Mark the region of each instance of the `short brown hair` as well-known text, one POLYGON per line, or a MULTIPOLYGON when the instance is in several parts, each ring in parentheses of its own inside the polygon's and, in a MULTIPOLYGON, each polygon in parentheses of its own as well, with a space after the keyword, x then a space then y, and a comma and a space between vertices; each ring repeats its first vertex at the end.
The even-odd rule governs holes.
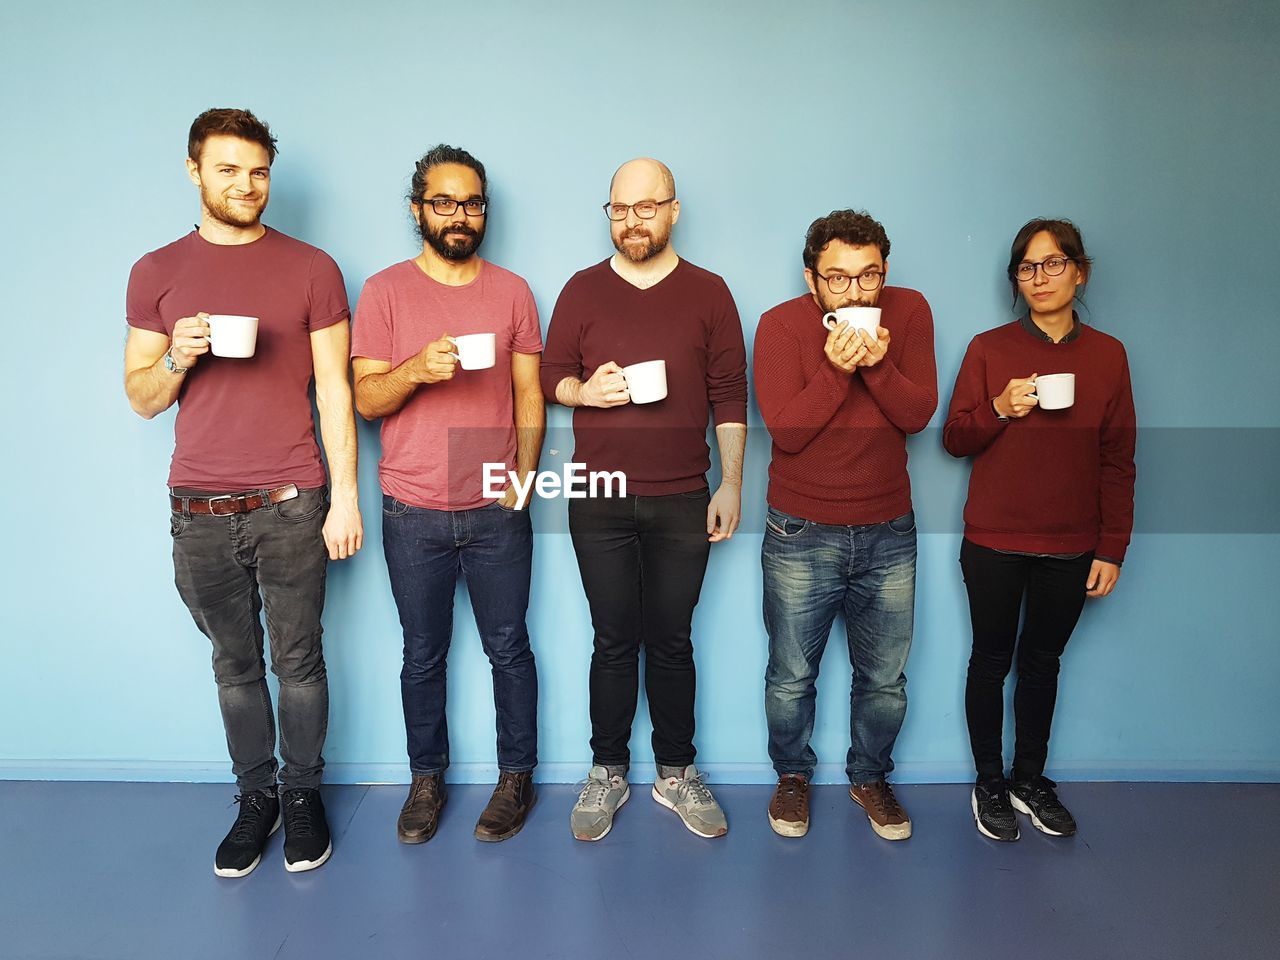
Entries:
POLYGON ((202 147, 207 137, 220 135, 231 136, 261 145, 268 152, 269 163, 273 163, 277 153, 277 140, 271 133, 267 124, 261 121, 251 111, 231 108, 215 108, 204 111, 197 117, 190 128, 188 140, 188 157, 198 164, 202 147))
POLYGON ((853 246, 873 245, 878 247, 884 261, 889 258, 890 242, 882 225, 865 212, 844 209, 833 211, 828 215, 814 221, 807 231, 803 256, 804 266, 810 270, 814 270, 822 250, 834 239, 853 246))

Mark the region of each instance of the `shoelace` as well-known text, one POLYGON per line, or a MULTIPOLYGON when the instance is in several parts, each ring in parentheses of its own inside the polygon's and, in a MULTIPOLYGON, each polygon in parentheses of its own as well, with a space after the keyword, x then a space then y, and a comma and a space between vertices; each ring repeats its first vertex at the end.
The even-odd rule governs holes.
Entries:
POLYGON ((707 805, 715 803, 713 797, 709 789, 703 781, 704 774, 700 772, 697 776, 684 778, 677 781, 677 797, 679 801, 689 800, 695 805, 707 805))
POLYGON ((410 806, 417 801, 421 795, 425 794, 429 796, 435 793, 438 782, 437 778, 428 777, 415 778, 411 788, 411 795, 409 799, 410 806))
POLYGON ((901 809, 890 785, 887 781, 882 783, 883 792, 872 792, 872 801, 881 815, 901 814, 901 809))
POLYGON ((259 823, 265 813, 265 803, 263 798, 259 793, 236 795, 235 802, 241 805, 232 833, 232 838, 236 843, 249 842, 255 839, 259 823))
POLYGON ((289 833, 296 837, 305 837, 314 835, 314 810, 306 791, 298 790, 286 794, 284 802, 285 812, 289 833))
POLYGON ((783 813, 790 814, 798 814, 803 798, 808 792, 808 782, 795 778, 784 778, 779 784, 777 790, 783 813))
POLYGON ((577 804, 581 807, 603 807, 607 795, 611 787, 611 782, 604 780, 589 778, 582 783, 579 798, 577 804))

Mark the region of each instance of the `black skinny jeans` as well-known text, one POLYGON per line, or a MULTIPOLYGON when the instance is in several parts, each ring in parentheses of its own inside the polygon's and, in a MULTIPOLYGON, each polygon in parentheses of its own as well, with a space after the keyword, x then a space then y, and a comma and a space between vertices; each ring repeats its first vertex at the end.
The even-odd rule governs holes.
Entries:
POLYGON ((1015 782, 1043 774, 1056 699, 1060 658, 1083 609, 1087 579, 1093 557, 1092 551, 1070 559, 1009 554, 980 546, 964 539, 959 555, 969 600, 973 637, 965 694, 966 716, 975 763, 979 777, 1002 776, 1003 683, 1017 651, 1018 675, 1014 698, 1016 738, 1013 771, 1015 782), (1025 610, 1020 638, 1017 631, 1025 597, 1025 610))
POLYGON ((652 747, 658 764, 684 767, 693 761, 695 674, 690 628, 710 553, 705 524, 710 495, 705 488, 690 493, 661 496, 599 497, 569 500, 569 525, 595 632, 589 684, 593 763, 609 766, 629 765, 629 742, 637 701, 639 650, 645 647, 645 686, 653 728, 652 747))

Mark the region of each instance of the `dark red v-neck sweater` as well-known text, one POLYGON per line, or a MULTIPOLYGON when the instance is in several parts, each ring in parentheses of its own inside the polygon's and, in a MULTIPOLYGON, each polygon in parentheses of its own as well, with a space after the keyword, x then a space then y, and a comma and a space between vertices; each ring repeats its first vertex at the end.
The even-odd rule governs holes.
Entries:
POLYGON ((955 457, 974 457, 964 515, 966 538, 979 545, 1005 551, 1052 554, 1093 551, 1100 557, 1122 562, 1132 532, 1135 467, 1136 420, 1126 353, 1120 340, 1084 325, 1074 340, 1055 344, 1032 335, 1018 320, 978 335, 971 342, 959 372, 943 432, 944 447, 955 457), (1036 374, 1075 373, 1075 405, 1063 410, 1034 409, 1026 418, 999 421, 991 404, 1011 380, 1036 374))
POLYGON ((762 417, 773 441, 768 501, 777 510, 830 526, 881 523, 906 513, 911 507, 905 436, 925 429, 938 403, 932 314, 924 297, 916 290, 887 286, 880 296, 881 324, 891 335, 886 357, 874 366, 844 374, 825 358, 824 347, 828 332, 821 324, 823 313, 809 293, 778 305, 762 316, 756 334, 753 361, 756 394, 762 417))

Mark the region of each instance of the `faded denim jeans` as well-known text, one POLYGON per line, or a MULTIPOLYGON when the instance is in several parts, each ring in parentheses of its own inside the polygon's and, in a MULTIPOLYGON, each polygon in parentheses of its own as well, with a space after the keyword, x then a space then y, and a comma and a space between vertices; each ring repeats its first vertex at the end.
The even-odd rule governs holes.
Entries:
POLYGON ((280 681, 279 701, 281 784, 286 788, 315 788, 320 784, 324 762, 321 753, 328 730, 328 687, 321 640, 328 554, 321 535, 329 500, 325 487, 299 491, 298 497, 247 513, 224 516, 171 513, 175 583, 197 626, 211 641, 213 670, 232 768, 241 792, 276 790, 275 728, 271 699, 265 679, 263 611, 270 644, 271 668, 280 681))
POLYGON ((769 507, 762 550, 765 625, 770 639, 765 696, 769 754, 778 774, 799 773, 812 778, 817 758, 810 745, 814 722, 818 668, 836 615, 843 612, 852 669, 850 739, 845 769, 852 784, 878 781, 893 769, 891 754, 906 712, 905 669, 913 632, 916 559, 916 531, 913 511, 884 523, 855 526, 826 525, 794 517, 769 507))

